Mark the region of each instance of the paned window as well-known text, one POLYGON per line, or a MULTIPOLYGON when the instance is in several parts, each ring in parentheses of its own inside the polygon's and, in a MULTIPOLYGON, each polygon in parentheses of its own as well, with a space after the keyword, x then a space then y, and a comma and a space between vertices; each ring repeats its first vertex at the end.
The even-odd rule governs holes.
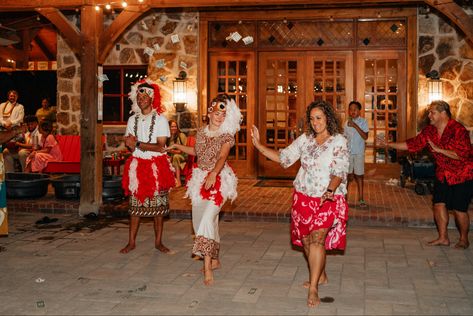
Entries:
POLYGON ((103 121, 107 124, 125 124, 130 116, 131 102, 128 98, 128 94, 131 90, 131 86, 138 81, 147 77, 147 66, 111 66, 107 67, 104 67, 103 72, 109 79, 103 82, 103 121))

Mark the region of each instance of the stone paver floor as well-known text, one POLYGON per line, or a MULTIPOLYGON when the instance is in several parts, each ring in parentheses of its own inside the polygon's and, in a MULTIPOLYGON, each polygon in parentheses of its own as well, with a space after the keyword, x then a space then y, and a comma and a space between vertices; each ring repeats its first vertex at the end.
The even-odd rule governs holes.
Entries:
MULTIPOLYGON (((306 308, 306 290, 300 285, 309 277, 306 263, 301 252, 291 248, 289 240, 289 223, 282 222, 220 221, 222 269, 215 271, 216 284, 212 287, 204 287, 200 270, 202 262, 191 258, 192 237, 191 222, 187 219, 171 219, 165 222, 164 241, 176 254, 164 255, 153 249, 153 234, 151 221, 144 221, 139 232, 137 248, 126 256, 117 252, 127 241, 127 220, 102 218, 96 221, 83 220, 72 215, 55 215, 59 220, 52 224, 40 226, 33 224, 42 214, 16 213, 10 217, 11 235, 0 239, 0 298, 0 314, 30 315, 59 314, 133 315, 137 314, 156 315, 176 314, 183 315, 313 315, 389 315, 394 314, 473 315, 473 247, 467 250, 457 250, 451 247, 427 247, 425 242, 435 237, 435 228, 426 228, 349 226, 348 245, 344 254, 328 255, 327 270, 330 284, 320 287, 321 297, 334 298, 333 303, 323 303, 316 309, 306 308)), ((453 242, 458 237, 455 230, 449 230, 453 242)))

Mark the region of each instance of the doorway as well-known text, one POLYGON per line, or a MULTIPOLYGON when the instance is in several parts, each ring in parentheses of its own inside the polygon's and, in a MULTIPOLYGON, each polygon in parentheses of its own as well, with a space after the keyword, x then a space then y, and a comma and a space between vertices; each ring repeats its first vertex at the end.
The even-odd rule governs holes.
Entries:
MULTIPOLYGON (((293 140, 306 131, 307 127, 306 116, 306 107, 312 101, 322 99, 331 103, 342 120, 344 120, 347 112, 347 105, 353 96, 353 61, 352 52, 332 52, 328 51, 320 52, 264 52, 259 54, 259 96, 258 107, 259 119, 257 125, 260 131, 261 139, 264 144, 272 149, 279 150, 284 148, 291 144, 293 140)), ((294 178, 299 167, 298 163, 287 169, 283 169, 277 164, 258 154, 258 176, 274 178, 294 178)))

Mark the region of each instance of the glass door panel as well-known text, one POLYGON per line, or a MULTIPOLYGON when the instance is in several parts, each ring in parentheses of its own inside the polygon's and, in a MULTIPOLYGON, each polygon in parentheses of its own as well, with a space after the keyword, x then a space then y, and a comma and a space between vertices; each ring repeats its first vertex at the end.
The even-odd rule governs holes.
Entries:
MULTIPOLYGON (((259 64, 259 127, 262 140, 268 147, 278 150, 285 148, 293 142, 295 138, 306 130, 305 113, 308 104, 317 99, 322 99, 331 103, 340 117, 344 119, 347 113, 347 103, 353 98, 353 71, 353 60, 351 52, 266 52, 260 53, 259 64)), ((284 177, 294 178, 300 164, 284 170, 276 163, 266 159, 263 155, 258 155, 258 175, 265 177, 284 177)))
POLYGON ((347 53, 343 52, 319 52, 316 54, 310 54, 308 57, 308 78, 312 78, 310 87, 309 88, 312 94, 308 96, 307 104, 315 100, 321 99, 331 103, 342 122, 345 120, 347 113, 347 102, 350 102, 353 94, 351 85, 352 81, 352 57, 351 52, 347 53))
POLYGON ((379 138, 389 141, 396 141, 398 140, 404 124, 399 124, 404 116, 405 108, 405 64, 403 52, 363 52, 358 54, 358 82, 362 84, 358 88, 358 93, 359 99, 364 101, 364 116, 367 121, 370 130, 366 143, 365 162, 375 164, 391 164, 397 162, 397 155, 396 151, 379 145, 379 138))
MULTIPOLYGON (((283 149, 292 143, 299 133, 298 126, 303 105, 303 95, 302 99, 297 90, 302 84, 302 72, 304 63, 303 59, 296 54, 272 53, 260 53, 260 74, 259 83, 260 87, 259 112, 260 122, 258 125, 263 144, 275 150, 283 149)), ((263 155, 259 155, 258 163, 259 175, 265 177, 294 177, 299 165, 284 170, 277 164, 267 159, 263 155)))
POLYGON ((253 160, 253 148, 250 144, 250 128, 254 123, 254 106, 255 102, 254 97, 254 59, 253 54, 248 53, 244 54, 221 54, 215 53, 210 56, 210 83, 209 88, 210 92, 209 99, 211 99, 218 94, 225 93, 235 100, 240 109, 242 116, 241 129, 235 137, 235 145, 231 148, 228 159, 233 168, 236 170, 238 175, 243 177, 256 175, 253 160))

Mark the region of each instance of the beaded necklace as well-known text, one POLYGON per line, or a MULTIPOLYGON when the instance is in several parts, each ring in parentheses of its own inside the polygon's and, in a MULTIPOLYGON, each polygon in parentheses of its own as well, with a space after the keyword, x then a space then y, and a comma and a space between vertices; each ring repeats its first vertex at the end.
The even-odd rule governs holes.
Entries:
MULTIPOLYGON (((156 112, 153 112, 151 120, 151 122, 149 130, 149 138, 148 143, 152 143, 152 136, 157 115, 156 112)), ((135 117, 135 121, 134 130, 135 136, 137 136, 138 128, 139 115, 136 115, 135 117)))

